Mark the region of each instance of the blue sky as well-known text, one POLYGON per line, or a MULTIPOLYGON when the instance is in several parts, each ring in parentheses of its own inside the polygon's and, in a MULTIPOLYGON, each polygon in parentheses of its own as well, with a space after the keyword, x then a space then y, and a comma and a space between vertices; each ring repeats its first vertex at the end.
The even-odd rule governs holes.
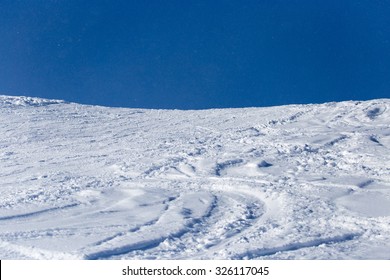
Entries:
POLYGON ((390 1, 314 0, 247 0, 227 1, 212 0, 176 1, 130 0, 125 1, 29 0, 1 0, 0 5, 0 94, 23 95, 63 99, 74 102, 112 106, 146 108, 189 109, 266 106, 297 103, 315 103, 346 100, 361 100, 390 97, 390 1))

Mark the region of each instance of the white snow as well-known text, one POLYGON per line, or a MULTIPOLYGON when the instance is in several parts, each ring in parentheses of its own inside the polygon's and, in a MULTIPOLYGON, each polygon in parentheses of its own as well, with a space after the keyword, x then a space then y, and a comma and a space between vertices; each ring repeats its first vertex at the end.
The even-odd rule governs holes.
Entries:
POLYGON ((0 259, 390 259, 390 99, 379 100, 273 107, 190 111, 111 108, 82 105, 60 101, 26 97, 0 96, 0 259))

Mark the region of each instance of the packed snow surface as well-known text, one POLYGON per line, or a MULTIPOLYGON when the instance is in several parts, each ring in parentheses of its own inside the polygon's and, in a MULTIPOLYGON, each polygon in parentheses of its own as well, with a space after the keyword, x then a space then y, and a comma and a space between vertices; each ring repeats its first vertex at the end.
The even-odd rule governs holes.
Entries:
POLYGON ((0 259, 390 259, 390 99, 384 99, 361 102, 349 102, 275 107, 189 111, 110 108, 84 105, 35 98, 0 96, 0 259))

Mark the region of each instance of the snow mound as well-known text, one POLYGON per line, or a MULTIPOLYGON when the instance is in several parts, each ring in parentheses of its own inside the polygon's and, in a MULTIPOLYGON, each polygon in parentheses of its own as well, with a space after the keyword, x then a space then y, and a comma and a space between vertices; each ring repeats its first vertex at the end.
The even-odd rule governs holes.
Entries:
POLYGON ((12 96, 0 95, 0 107, 26 107, 30 106, 34 107, 51 105, 56 104, 61 104, 66 102, 62 100, 46 99, 33 97, 17 96, 12 96))

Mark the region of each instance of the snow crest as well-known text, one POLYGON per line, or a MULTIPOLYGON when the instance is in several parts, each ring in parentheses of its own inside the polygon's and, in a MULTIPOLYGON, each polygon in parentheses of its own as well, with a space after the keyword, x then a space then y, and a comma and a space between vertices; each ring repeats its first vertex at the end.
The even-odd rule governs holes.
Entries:
POLYGON ((40 106, 44 106, 56 104, 61 104, 66 102, 62 100, 46 99, 33 97, 17 96, 10 96, 0 95, 0 108, 3 107, 24 107, 31 106, 35 107, 40 106))

